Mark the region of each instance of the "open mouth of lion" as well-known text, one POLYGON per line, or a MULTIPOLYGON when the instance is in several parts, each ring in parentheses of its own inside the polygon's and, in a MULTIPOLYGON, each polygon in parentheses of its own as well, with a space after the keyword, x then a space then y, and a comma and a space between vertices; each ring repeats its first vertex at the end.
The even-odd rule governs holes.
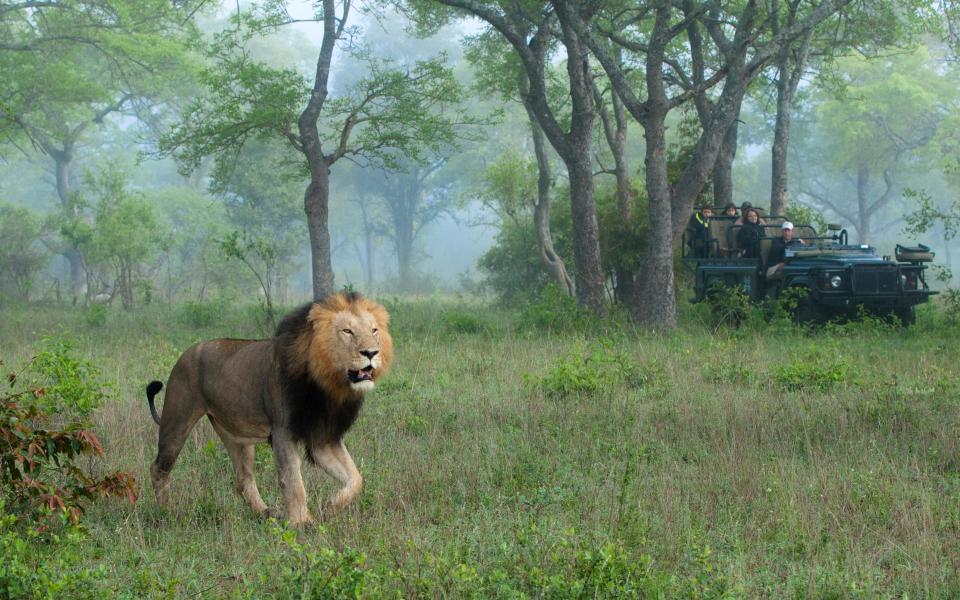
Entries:
POLYGON ((348 377, 351 383, 357 383, 365 381, 372 381, 373 377, 373 372, 374 370, 372 365, 369 365, 359 370, 347 370, 348 377))

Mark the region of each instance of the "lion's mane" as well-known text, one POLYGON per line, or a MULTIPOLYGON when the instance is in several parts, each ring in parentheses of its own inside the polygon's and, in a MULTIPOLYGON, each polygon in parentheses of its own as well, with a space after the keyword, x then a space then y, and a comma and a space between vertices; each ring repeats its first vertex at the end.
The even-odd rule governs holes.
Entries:
POLYGON ((288 427, 299 440, 318 439, 333 441, 340 439, 356 420, 363 403, 363 396, 351 393, 344 382, 342 365, 337 365, 331 349, 330 322, 339 311, 348 311, 357 314, 362 311, 370 312, 380 327, 381 365, 375 376, 376 380, 388 371, 392 360, 392 341, 388 333, 389 315, 382 306, 358 294, 334 294, 321 301, 308 303, 289 313, 279 324, 275 332, 277 363, 282 374, 283 392, 291 409, 288 427))

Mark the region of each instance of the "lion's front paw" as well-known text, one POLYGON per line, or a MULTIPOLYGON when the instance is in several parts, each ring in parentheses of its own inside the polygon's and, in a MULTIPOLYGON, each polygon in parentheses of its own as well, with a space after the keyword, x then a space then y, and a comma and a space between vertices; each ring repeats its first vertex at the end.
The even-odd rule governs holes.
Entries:
POLYGON ((278 510, 270 508, 265 509, 257 512, 258 517, 264 520, 272 519, 280 519, 282 515, 278 510))
POLYGON ((313 528, 315 526, 315 522, 313 518, 309 515, 305 516, 307 517, 297 520, 291 520, 288 524, 290 528, 295 529, 301 530, 313 528))

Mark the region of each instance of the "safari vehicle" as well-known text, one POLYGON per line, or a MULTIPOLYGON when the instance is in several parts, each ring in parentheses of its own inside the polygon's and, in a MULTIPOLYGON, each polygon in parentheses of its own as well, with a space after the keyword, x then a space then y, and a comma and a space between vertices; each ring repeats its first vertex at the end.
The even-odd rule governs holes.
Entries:
POLYGON ((784 217, 765 216, 764 236, 759 239, 759 258, 742 258, 742 249, 737 246, 737 234, 741 226, 734 224, 736 217, 714 215, 710 222, 710 238, 704 247, 693 249, 684 238, 683 259, 695 272, 693 303, 709 299, 714 289, 740 287, 750 299, 757 302, 778 297, 787 290, 793 290, 798 296, 797 319, 806 322, 821 322, 840 316, 853 317, 863 310, 876 315, 896 315, 905 326, 915 322, 915 307, 937 292, 931 290, 925 280, 926 263, 933 259, 934 254, 927 246, 908 247, 897 245, 894 258, 880 255, 870 245, 849 245, 847 231, 839 225, 828 225, 828 235, 819 235, 811 225, 794 225, 794 239, 801 238, 805 243, 787 248, 782 277, 767 281, 766 262, 773 240, 780 235, 784 217))

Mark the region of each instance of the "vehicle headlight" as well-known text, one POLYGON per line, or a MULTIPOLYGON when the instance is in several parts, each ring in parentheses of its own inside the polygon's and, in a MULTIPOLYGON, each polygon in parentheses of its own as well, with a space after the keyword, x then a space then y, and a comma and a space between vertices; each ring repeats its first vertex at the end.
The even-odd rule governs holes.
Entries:
POLYGON ((830 284, 832 288, 839 288, 842 283, 842 277, 839 275, 834 275, 830 277, 830 284))

